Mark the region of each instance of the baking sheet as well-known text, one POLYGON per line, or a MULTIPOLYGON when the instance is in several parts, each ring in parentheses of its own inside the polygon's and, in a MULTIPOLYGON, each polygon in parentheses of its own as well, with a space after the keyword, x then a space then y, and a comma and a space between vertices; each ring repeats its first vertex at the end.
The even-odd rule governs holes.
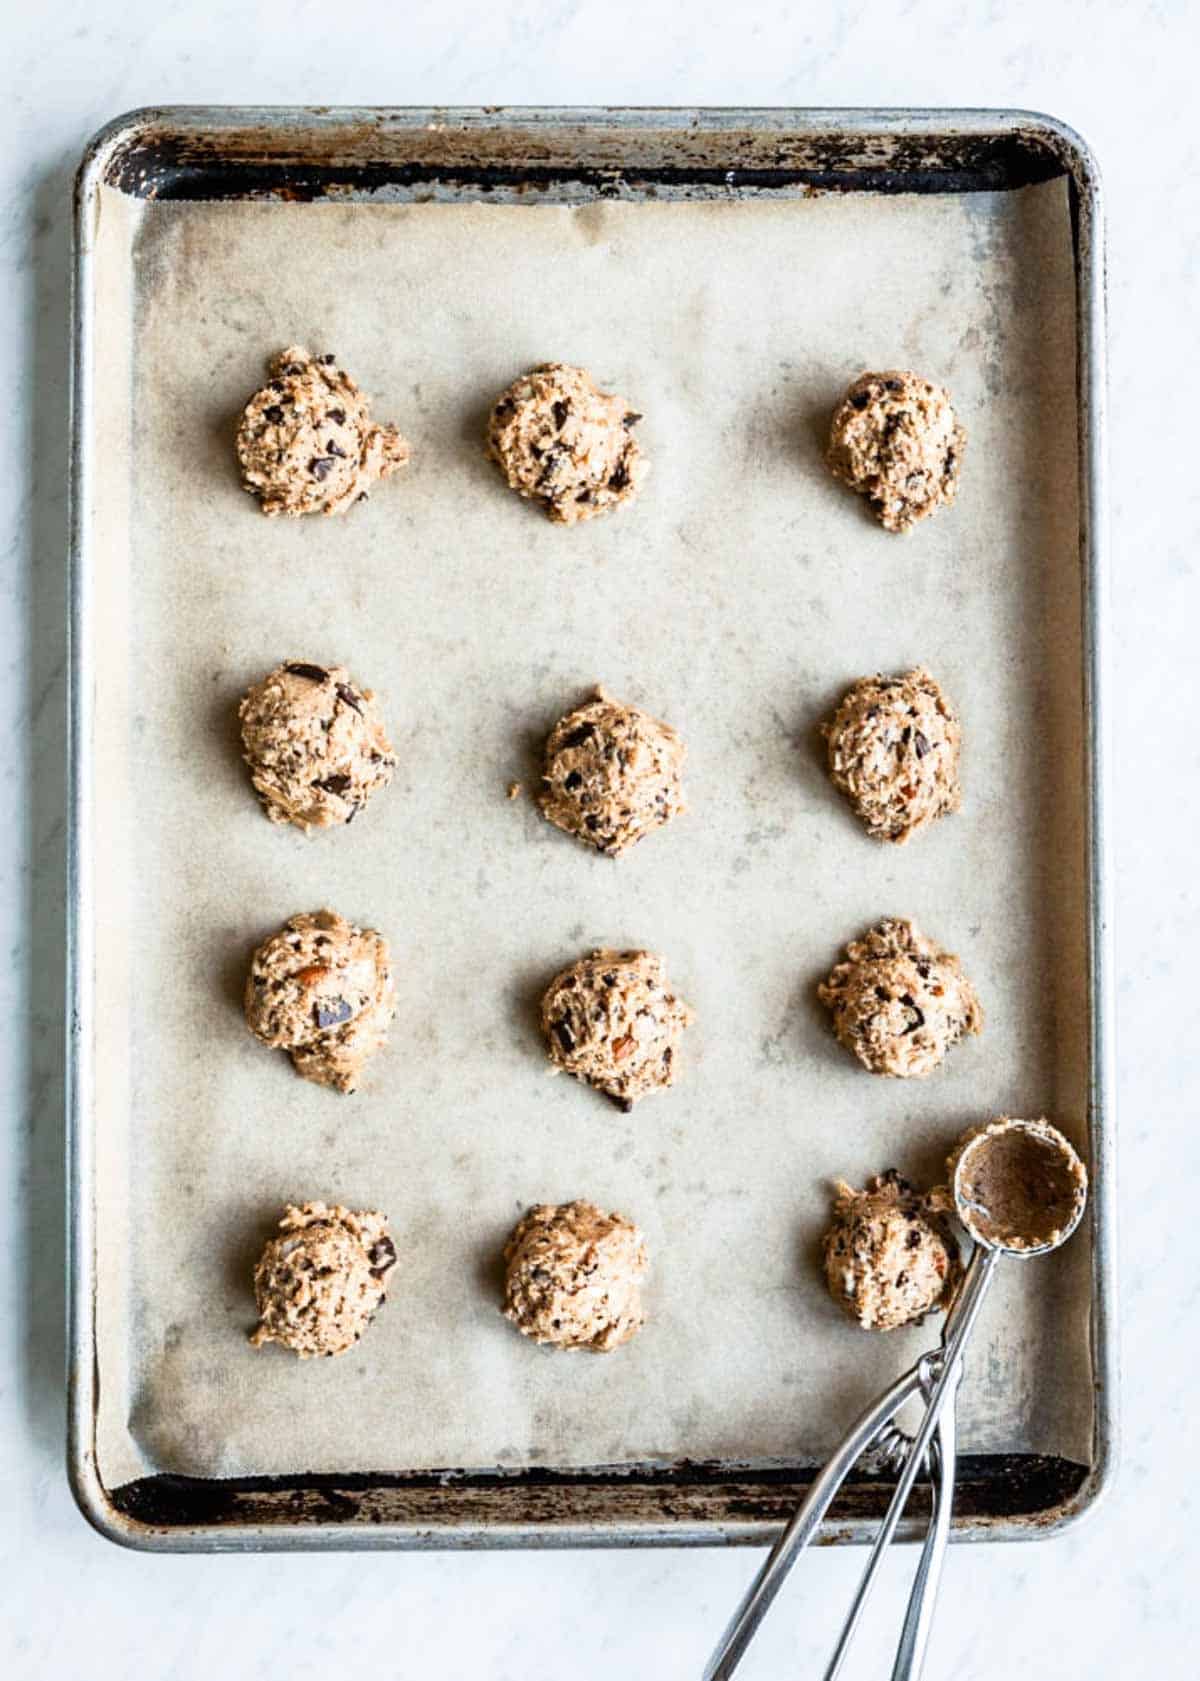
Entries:
MULTIPOLYGON (((156 1470, 199 1475, 676 1461, 813 1462, 930 1333, 868 1338, 835 1313, 814 1266, 831 1174, 860 1178, 889 1164, 928 1178, 961 1125, 1000 1110, 1050 1113, 1079 1141, 1086 1104, 1085 911, 1072 264, 1064 183, 1009 193, 587 206, 137 203, 103 190, 99 254, 125 252, 131 293, 106 315, 98 352, 115 417, 105 436, 103 626, 97 650, 97 979, 104 1000, 97 1164, 107 1193, 99 1240, 100 1473, 109 1486, 156 1470), (235 482, 230 429, 269 352, 292 340, 334 351, 414 444, 413 466, 343 521, 265 522, 235 482), (233 707, 248 682, 282 657, 340 660, 384 696, 402 762, 393 788, 348 832, 305 839, 267 826, 237 760, 233 707), (237 1002, 249 949, 290 912, 328 904, 387 933, 398 957, 399 1001, 391 1045, 352 1100, 306 1085, 246 1035, 237 1002), (654 474, 637 505, 573 532, 554 528, 505 491, 478 446, 488 401, 520 369, 551 356, 580 362, 639 406, 654 474), (957 700, 967 728, 966 810, 901 851, 869 844, 825 781, 812 730, 855 675, 926 661, 957 700), (545 728, 595 680, 669 718, 688 740, 690 815, 618 862, 589 856, 504 791, 513 776, 531 786, 545 728), (644 1335, 611 1359, 561 1355, 526 1344, 497 1315, 499 1244, 525 1205, 583 1195, 629 1213, 645 1228, 654 1263, 644 1335), (811 992, 846 940, 882 914, 909 914, 961 955, 988 1009, 988 1029, 926 1083, 873 1081, 832 1042, 811 992), (576 1083, 548 1077, 533 1015, 542 985, 562 962, 599 943, 657 948, 697 1014, 682 1085, 625 1117, 576 1083), (248 1347, 251 1265, 283 1202, 315 1195, 389 1212, 404 1268, 372 1333, 343 1361, 304 1364, 248 1347), (913 366, 949 383, 971 435, 959 504, 904 541, 881 532, 819 465, 821 437, 840 389, 864 366, 913 366)), ((1083 1234, 1059 1257, 1001 1272, 961 1398, 964 1449, 1091 1455, 1087 1242, 1083 1234)))

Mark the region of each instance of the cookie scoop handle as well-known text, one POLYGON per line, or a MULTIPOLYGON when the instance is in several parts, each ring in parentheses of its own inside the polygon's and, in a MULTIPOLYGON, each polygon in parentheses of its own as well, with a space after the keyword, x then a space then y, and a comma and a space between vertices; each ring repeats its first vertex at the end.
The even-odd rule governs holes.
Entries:
POLYGON ((963 1372, 961 1359, 956 1366, 957 1373, 941 1414, 931 1450, 931 1482, 934 1505, 934 1513, 912 1588, 891 1681, 918 1681, 924 1662, 950 1529, 957 1463, 956 1426, 956 1391, 963 1372))
MULTIPOLYGON (((945 1406, 953 1403, 959 1379, 963 1350, 976 1321, 1003 1251, 976 1246, 961 1286, 949 1313, 939 1375, 927 1393, 927 1410, 898 1479, 898 1482, 823 1681, 836 1681, 884 1555, 894 1535, 945 1406)), ((927 1363, 923 1361, 917 1370, 922 1373, 927 1363)))
POLYGON ((920 1390, 922 1368, 918 1365, 902 1376, 858 1418, 831 1459, 814 1480, 805 1499, 762 1565, 726 1628, 703 1674, 703 1681, 728 1681, 739 1665, 753 1637, 795 1563, 812 1540, 840 1488, 862 1454, 872 1446, 906 1401, 920 1390))
POLYGON ((955 1466, 953 1411, 962 1374, 964 1350, 1003 1252, 977 1246, 946 1318, 941 1349, 925 1356, 861 1414, 810 1488, 807 1497, 771 1551, 734 1614, 703 1674, 703 1681, 729 1681, 790 1570, 813 1539, 836 1494, 861 1455, 876 1442, 908 1399, 921 1391, 927 1404, 924 1419, 910 1446, 893 1495, 824 1679, 831 1681, 838 1675, 885 1551, 893 1537, 922 1464, 937 1433, 941 1475, 935 1474, 935 1514, 909 1607, 897 1662, 907 1661, 910 1667, 894 1673, 915 1681, 926 1646, 949 1526, 955 1466))

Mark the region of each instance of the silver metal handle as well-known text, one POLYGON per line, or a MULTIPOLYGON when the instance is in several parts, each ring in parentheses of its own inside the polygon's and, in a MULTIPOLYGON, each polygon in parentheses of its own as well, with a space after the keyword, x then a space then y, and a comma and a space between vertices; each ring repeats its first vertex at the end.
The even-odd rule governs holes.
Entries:
POLYGON ((733 1615, 703 1673, 703 1681, 726 1681, 733 1675, 757 1629, 796 1561, 813 1537, 841 1485, 859 1458, 903 1404, 921 1388, 921 1367, 916 1367, 903 1376, 859 1417, 832 1458, 815 1479, 805 1499, 764 1562, 733 1615))
POLYGON ((928 1395, 928 1407, 898 1481, 824 1679, 836 1681, 885 1553, 894 1535, 945 1404, 957 1387, 963 1348, 974 1325, 1001 1256, 1001 1251, 976 1247, 965 1278, 948 1317, 941 1372, 928 1395))
POLYGON ((939 1420, 939 1427, 930 1451, 934 1508, 932 1520, 912 1587, 891 1681, 919 1681, 927 1648, 950 1530, 956 1473, 956 1391, 964 1370, 961 1359, 956 1368, 957 1373, 939 1420))
POLYGON ((905 1402, 920 1389, 925 1394, 926 1412, 899 1473, 897 1483, 824 1680, 836 1681, 884 1555, 895 1533, 924 1459, 930 1457, 934 1511, 910 1599, 892 1681, 916 1681, 927 1645, 949 1531, 956 1465, 955 1400, 963 1372, 963 1350, 978 1316, 1002 1252, 977 1245, 946 1319, 941 1350, 926 1356, 858 1417, 836 1452, 812 1484, 807 1497, 770 1552, 733 1615, 703 1673, 703 1681, 729 1681, 793 1565, 812 1540, 835 1495, 858 1459, 877 1439, 905 1402), (937 1434, 939 1462, 935 1465, 931 1444, 937 1434))

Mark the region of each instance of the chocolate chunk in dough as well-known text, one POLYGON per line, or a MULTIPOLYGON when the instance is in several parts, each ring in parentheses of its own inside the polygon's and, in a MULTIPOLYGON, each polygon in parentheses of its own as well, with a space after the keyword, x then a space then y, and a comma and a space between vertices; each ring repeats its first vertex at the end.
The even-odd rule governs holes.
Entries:
POLYGON ((966 438, 946 390, 910 371, 861 374, 834 413, 826 461, 831 472, 867 500, 885 530, 901 533, 955 499, 966 438))
POLYGON ((982 1032, 983 1009, 956 956, 939 950, 907 919, 885 919, 847 947, 847 956, 818 988, 818 998, 830 1009, 837 1038, 870 1072, 902 1078, 927 1076, 941 1064, 949 1047, 964 1035, 982 1032))
POLYGON ((861 1192, 842 1181, 836 1181, 832 1221, 824 1237, 823 1255, 826 1280, 834 1301, 864 1329, 886 1331, 917 1322, 929 1313, 948 1305, 961 1274, 958 1246, 947 1221, 894 1170, 870 1180, 861 1192))
POLYGON ((249 399, 239 422, 236 445, 244 488, 258 498, 263 514, 274 515, 339 514, 363 496, 374 482, 404 467, 410 457, 409 445, 396 428, 370 424, 368 401, 349 374, 335 365, 332 356, 311 357, 306 350, 293 345, 269 361, 270 382, 249 399))
POLYGON ((547 362, 513 382, 494 403, 487 426, 486 453, 499 466, 512 490, 538 503, 551 521, 567 524, 582 522, 632 499, 650 469, 631 431, 642 416, 622 398, 601 392, 584 369, 547 362))
POLYGON ((299 1075, 347 1094, 355 1090, 366 1062, 384 1045, 394 1008, 394 984, 387 941, 374 930, 359 928, 328 909, 295 916, 254 953, 245 987, 245 1014, 250 1031, 266 1046, 287 1050, 299 1075))
POLYGON ((255 1269, 254 1284, 260 1322, 249 1339, 255 1347, 275 1341, 303 1358, 341 1355, 357 1343, 385 1298, 389 1275, 396 1262, 396 1251, 383 1214, 311 1202, 286 1208, 279 1224, 279 1234, 268 1242, 255 1269))
POLYGON ((619 1213, 605 1213, 593 1203, 581 1200, 558 1206, 537 1205, 519 1222, 506 1245, 505 1315, 527 1338, 560 1348, 607 1352, 630 1340, 644 1323, 640 1284, 649 1264, 640 1229, 619 1213))
POLYGON ((836 787, 845 794, 872 838, 902 843, 941 816, 960 809, 959 765, 962 731, 953 707, 930 672, 919 666, 900 677, 862 677, 844 696, 831 720, 821 727, 827 742, 829 773, 836 787))
POLYGON ((667 988, 662 959, 651 952, 599 950, 573 964, 554 978, 542 999, 542 1020, 550 1058, 557 1066, 596 1088, 628 1112, 645 1095, 671 1086, 678 1077, 681 1036, 695 1019, 689 1007, 667 988))
POLYGON ((686 809, 679 775, 687 749, 674 729, 649 714, 616 701, 598 686, 592 699, 563 716, 552 730, 546 744, 540 805, 549 822, 606 854, 615 857, 686 809))
POLYGON ((305 830, 347 824, 391 778, 397 761, 373 693, 354 684, 345 668, 294 661, 281 664, 248 691, 239 708, 244 756, 267 817, 277 823, 289 822, 305 830))

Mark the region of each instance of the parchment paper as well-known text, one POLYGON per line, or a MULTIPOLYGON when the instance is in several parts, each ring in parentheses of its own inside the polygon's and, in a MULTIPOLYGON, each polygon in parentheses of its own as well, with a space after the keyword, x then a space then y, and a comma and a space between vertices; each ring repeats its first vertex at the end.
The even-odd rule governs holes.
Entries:
MULTIPOLYGON (((936 1331, 862 1334, 829 1303, 815 1260, 833 1174, 860 1179, 891 1164, 928 1183, 963 1125, 1000 1112, 1050 1115, 1082 1142, 1085 1112, 1084 925, 1073 310, 1066 193, 1058 183, 1005 194, 553 206, 102 203, 105 262, 123 266, 130 318, 111 325, 108 403, 129 416, 102 436, 100 498, 129 495, 129 524, 108 543, 98 646, 97 969, 101 1017, 101 1472, 111 1484, 152 1470, 203 1475, 706 1459, 812 1461, 936 1331), (236 483, 232 425, 272 351, 294 341, 334 352, 413 442, 412 467, 342 519, 267 522, 236 483), (267 825, 238 758, 234 709, 244 687, 282 657, 342 662, 383 696, 401 761, 395 784, 350 830, 306 839, 267 825), (391 1045, 350 1100, 305 1083, 246 1033, 238 1001, 250 949, 290 913, 329 905, 386 933, 396 953, 400 994, 391 1045), (507 491, 480 449, 488 402, 518 371, 554 357, 580 363, 639 407, 653 475, 636 505, 573 531, 554 527, 507 491), (923 661, 958 702, 966 726, 965 810, 902 850, 870 843, 825 779, 814 728, 855 676, 923 661), (532 788, 544 731, 596 681, 669 719, 687 739, 690 814, 616 862, 591 855, 504 792, 512 777, 532 788), (610 1357, 558 1354, 523 1341, 498 1314, 500 1245, 528 1204, 582 1195, 639 1221, 653 1256, 646 1331, 610 1357), (656 948, 697 1015, 681 1085, 624 1116, 573 1080, 548 1077, 534 1011, 542 986, 564 961, 604 943, 656 948), (812 990, 849 940, 883 914, 909 915, 961 956, 987 1007, 987 1030, 922 1083, 871 1078, 833 1041, 812 990), (329 1363, 250 1349, 252 1261, 285 1201, 314 1197, 387 1211, 402 1254, 389 1302, 360 1347, 329 1363), (819 461, 830 412, 845 383, 865 367, 912 367, 949 384, 970 436, 959 503, 904 540, 884 533, 819 461)), ((960 1401, 965 1449, 1091 1455, 1087 1235, 1057 1258, 1001 1269, 960 1401)))

